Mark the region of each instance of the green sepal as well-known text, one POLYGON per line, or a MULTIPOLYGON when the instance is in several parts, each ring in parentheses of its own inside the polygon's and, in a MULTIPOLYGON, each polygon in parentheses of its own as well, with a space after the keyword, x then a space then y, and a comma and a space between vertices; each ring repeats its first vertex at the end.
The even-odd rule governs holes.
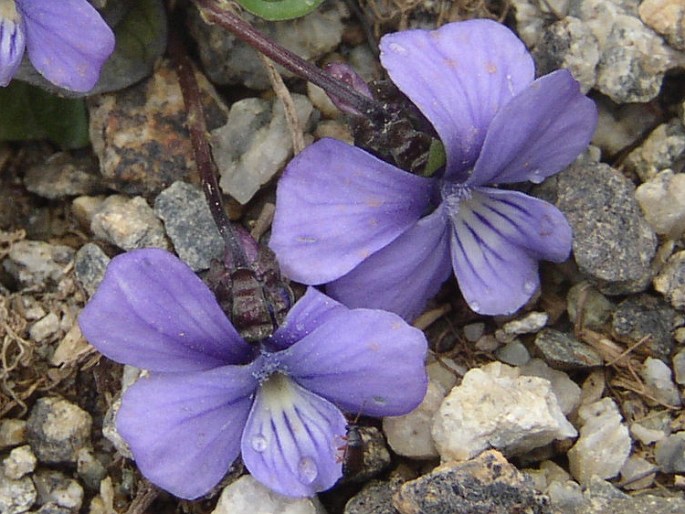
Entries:
POLYGON ((315 10, 321 4, 323 0, 236 0, 244 9, 253 14, 269 21, 279 21, 288 20, 301 17, 315 10))

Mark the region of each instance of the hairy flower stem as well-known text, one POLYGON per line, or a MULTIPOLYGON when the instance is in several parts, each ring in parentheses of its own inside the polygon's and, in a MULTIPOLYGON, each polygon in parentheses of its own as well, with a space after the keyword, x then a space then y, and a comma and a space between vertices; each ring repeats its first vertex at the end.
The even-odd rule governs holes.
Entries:
POLYGON ((376 124, 381 124, 390 117, 381 104, 361 94, 348 85, 336 79, 322 70, 266 37, 235 13, 224 7, 216 0, 193 0, 208 21, 215 23, 228 30, 243 41, 296 75, 322 88, 329 94, 370 119, 376 124))
POLYGON ((207 139, 207 131, 198 84, 194 74, 193 67, 177 32, 170 30, 169 51, 174 63, 179 79, 182 94, 187 112, 187 126, 189 131, 195 159, 199 172, 205 196, 215 223, 224 241, 226 248, 236 268, 251 269, 250 265, 239 238, 225 212, 223 203, 216 175, 216 168, 207 139))

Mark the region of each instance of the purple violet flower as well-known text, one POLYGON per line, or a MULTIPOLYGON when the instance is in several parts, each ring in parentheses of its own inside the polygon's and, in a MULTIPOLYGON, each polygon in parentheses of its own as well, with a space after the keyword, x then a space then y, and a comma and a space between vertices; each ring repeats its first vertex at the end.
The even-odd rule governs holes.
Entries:
POLYGON ((345 445, 346 420, 341 411, 378 417, 404 414, 415 408, 424 397, 428 383, 423 364, 427 346, 424 335, 393 313, 363 309, 351 310, 312 288, 298 301, 274 335, 257 346, 245 343, 222 311, 208 288, 183 262, 164 250, 144 249, 117 256, 111 261, 100 287, 80 315, 79 322, 85 338, 110 359, 151 371, 125 391, 116 422, 118 430, 128 443, 141 471, 149 480, 177 496, 191 500, 203 495, 219 482, 240 453, 250 474, 274 491, 293 497, 313 495, 332 486, 342 475, 341 448, 345 445))
POLYGON ((470 309, 483 314, 511 314, 527 302, 539 287, 538 260, 561 262, 569 257, 572 233, 563 215, 552 205, 519 192, 486 186, 527 181, 538 183, 566 167, 587 147, 596 125, 597 114, 593 102, 580 93, 579 86, 567 70, 560 70, 534 80, 534 63, 524 44, 507 28, 490 20, 472 20, 448 24, 435 31, 413 30, 388 35, 381 39, 381 62, 396 85, 407 95, 433 124, 445 147, 447 160, 444 172, 438 177, 427 178, 406 173, 357 148, 332 139, 322 139, 307 148, 290 163, 279 183, 271 244, 286 276, 305 284, 327 284, 326 293, 350 307, 369 307, 393 311, 410 320, 417 316, 453 270, 470 309))
POLYGON ((59 87, 79 92, 87 92, 94 87, 99 77, 101 67, 114 50, 115 40, 113 32, 87 0, 0 0, 0 86, 7 86, 21 64, 25 48, 33 65, 40 74, 59 87))

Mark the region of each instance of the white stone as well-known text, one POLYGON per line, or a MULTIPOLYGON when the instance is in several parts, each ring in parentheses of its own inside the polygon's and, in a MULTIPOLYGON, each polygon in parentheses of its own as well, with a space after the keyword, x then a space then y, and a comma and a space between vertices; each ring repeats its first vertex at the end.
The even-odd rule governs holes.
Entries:
POLYGON ((22 514, 28 511, 35 502, 37 497, 36 489, 30 477, 25 477, 19 480, 15 480, 5 477, 0 471, 0 513, 5 514, 22 514))
POLYGON ((635 422, 630 425, 630 432, 634 438, 638 440, 643 444, 648 445, 660 441, 666 437, 666 433, 662 430, 654 429, 646 427, 641 424, 635 422))
POLYGON ((673 358, 673 367, 675 379, 676 383, 680 385, 685 385, 685 349, 682 349, 676 353, 673 358))
POLYGON ((443 461, 456 460, 466 460, 489 448, 495 448, 510 456, 520 454, 545 445, 556 439, 574 437, 577 433, 562 413, 549 381, 536 377, 520 376, 519 370, 496 361, 483 367, 470 370, 464 377, 461 384, 453 389, 443 402, 435 418, 432 434, 438 451, 443 461))
POLYGON ((325 514, 325 510, 316 498, 291 498, 283 496, 270 490, 258 482, 251 475, 244 475, 224 489, 217 505, 212 514, 234 514, 239 513, 262 514, 325 514))
POLYGON ((537 332, 545 326, 548 320, 548 314, 545 312, 531 312, 519 319, 508 322, 501 328, 506 334, 517 335, 533 333, 537 332))
POLYGON ((580 405, 581 395, 581 388, 564 372, 550 368, 545 362, 540 359, 534 359, 521 367, 521 374, 528 376, 535 376, 549 380, 562 412, 566 415, 570 414, 580 405))
POLYGON ((57 333, 60 327, 60 319, 55 313, 51 312, 34 323, 29 330, 30 339, 39 343, 45 341, 56 333, 57 333))
POLYGON ((580 436, 576 443, 568 452, 570 470, 574 478, 582 484, 588 484, 594 475, 604 479, 612 478, 617 475, 627 459, 631 449, 631 440, 627 428, 622 422, 622 418, 614 401, 608 397, 594 403, 580 407, 578 414, 581 421, 580 436))
POLYGON ((657 234, 665 235, 675 240, 679 239, 685 231, 685 174, 680 173, 674 174, 672 170, 667 169, 640 185, 636 190, 635 195, 638 202, 645 215, 646 220, 657 234))
POLYGON ((430 381, 423 401, 419 406, 407 415, 395 417, 384 417, 383 422, 383 431, 392 450, 399 455, 417 459, 427 459, 439 456, 434 444, 431 432, 434 417, 446 395, 446 391, 436 381, 430 381))
POLYGON ((3 461, 4 473, 9 479, 18 480, 35 469, 37 461, 36 457, 33 453, 29 445, 25 445, 12 450, 7 458, 3 461))
POLYGON ((658 400, 670 406, 681 406, 681 401, 680 394, 676 386, 673 382, 671 369, 661 360, 648 357, 644 362, 640 373, 651 394, 658 400))

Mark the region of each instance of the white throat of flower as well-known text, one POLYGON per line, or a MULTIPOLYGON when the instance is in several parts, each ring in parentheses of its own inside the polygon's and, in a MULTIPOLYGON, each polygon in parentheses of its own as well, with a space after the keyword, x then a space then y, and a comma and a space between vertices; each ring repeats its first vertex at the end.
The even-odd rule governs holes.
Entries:
POLYGON ((0 0, 0 21, 8 21, 14 23, 19 22, 20 16, 17 10, 15 0, 0 0))
POLYGON ((455 216, 458 212, 462 202, 470 200, 472 197, 472 188, 469 187, 462 184, 449 181, 443 181, 440 185, 440 191, 442 200, 447 207, 448 211, 451 216, 455 216))

